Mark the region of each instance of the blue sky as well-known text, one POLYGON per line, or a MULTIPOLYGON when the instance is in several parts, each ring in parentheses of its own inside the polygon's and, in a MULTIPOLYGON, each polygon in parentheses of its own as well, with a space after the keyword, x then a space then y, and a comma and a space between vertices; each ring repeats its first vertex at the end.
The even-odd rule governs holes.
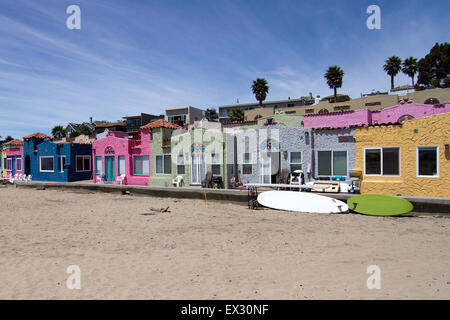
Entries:
MULTIPOLYGON (((271 86, 267 100, 296 98, 309 93, 324 96, 332 94, 322 76, 329 65, 340 65, 345 72, 343 86, 339 91, 357 97, 372 90, 388 91, 390 84, 389 79, 381 67, 388 56, 397 55, 403 59, 410 56, 422 58, 436 42, 449 42, 450 1, 314 1, 212 0, 208 1, 184 0, 176 1, 100 0, 72 1, 58 0, 0 0, 0 135, 18 138, 37 131, 49 134, 54 125, 87 121, 91 116, 96 120, 115 120, 142 112, 158 114, 163 113, 165 108, 188 105, 203 108, 235 103, 237 98, 243 103, 255 101, 250 88, 252 81, 258 77, 265 77, 271 86), (366 29, 366 7, 375 3, 381 7, 381 30, 366 29), (81 7, 81 30, 69 30, 66 26, 66 8, 73 3, 81 7)), ((396 78, 396 85, 409 84, 410 80, 402 74, 396 78)))

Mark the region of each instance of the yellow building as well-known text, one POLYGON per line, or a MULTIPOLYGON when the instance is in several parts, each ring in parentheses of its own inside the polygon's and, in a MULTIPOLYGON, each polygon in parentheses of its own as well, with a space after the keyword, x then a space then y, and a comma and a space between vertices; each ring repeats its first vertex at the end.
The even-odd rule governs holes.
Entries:
MULTIPOLYGON (((5 163, 4 165, 5 160, 4 160, 6 157, 6 152, 5 150, 1 150, 0 156, 1 166, 0 164, 1 171, 1 173, 0 171, 2 177, 6 177, 6 172, 5 163)), ((1 146, 0 148, 2 148, 1 146)))
POLYGON ((400 125, 361 127, 357 128, 355 134, 355 168, 362 170, 362 178, 361 193, 377 193, 408 196, 443 197, 450 197, 450 112, 407 121, 400 125))

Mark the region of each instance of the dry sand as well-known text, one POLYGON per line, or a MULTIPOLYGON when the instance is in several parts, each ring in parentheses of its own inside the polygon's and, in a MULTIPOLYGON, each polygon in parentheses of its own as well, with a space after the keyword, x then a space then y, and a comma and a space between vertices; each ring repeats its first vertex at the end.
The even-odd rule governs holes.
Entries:
POLYGON ((9 187, 0 189, 0 299, 271 299, 432 299, 450 299, 450 221, 448 217, 425 216, 394 218, 372 217, 352 214, 334 215, 321 215, 294 213, 269 210, 250 210, 243 205, 211 201, 207 207, 203 201, 167 198, 138 197, 112 194, 24 189, 9 187), (369 290, 365 284, 369 275, 365 272, 369 265, 378 265, 381 269, 381 290, 369 290), (66 286, 68 265, 78 265, 81 270, 81 290, 69 290, 66 286), (170 213, 153 213, 150 208, 170 206, 170 213))

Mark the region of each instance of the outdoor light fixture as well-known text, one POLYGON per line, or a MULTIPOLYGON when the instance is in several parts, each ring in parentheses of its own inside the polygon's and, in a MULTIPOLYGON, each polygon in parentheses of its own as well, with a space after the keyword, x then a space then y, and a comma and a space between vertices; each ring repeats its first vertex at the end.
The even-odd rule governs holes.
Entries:
POLYGON ((450 144, 446 143, 448 144, 445 144, 445 150, 450 150, 450 144))

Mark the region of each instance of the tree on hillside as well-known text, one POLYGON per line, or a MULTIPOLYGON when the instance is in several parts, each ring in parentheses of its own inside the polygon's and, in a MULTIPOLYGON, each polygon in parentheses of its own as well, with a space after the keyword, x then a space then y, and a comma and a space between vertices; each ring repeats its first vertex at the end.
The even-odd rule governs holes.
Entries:
POLYGON ((266 98, 269 91, 268 81, 263 78, 257 78, 257 79, 253 81, 253 83, 251 87, 257 101, 259 101, 259 104, 262 105, 262 103, 266 98))
POLYGON ((205 118, 209 121, 216 120, 218 119, 218 115, 215 108, 207 108, 205 112, 205 118))
POLYGON ((239 121, 239 122, 244 120, 244 113, 242 109, 240 108, 234 108, 231 113, 229 117, 230 117, 231 121, 239 121))
POLYGON ((417 59, 412 57, 408 57, 410 58, 405 59, 402 66, 402 72, 407 75, 412 79, 412 86, 415 86, 414 79, 414 77, 418 70, 417 61, 417 59))
POLYGON ((63 126, 57 125, 58 126, 54 126, 51 132, 53 136, 53 137, 57 138, 61 138, 66 137, 66 132, 63 126))
POLYGON ((391 90, 394 89, 394 77, 398 74, 401 69, 402 65, 402 61, 399 57, 395 56, 393 56, 387 59, 384 64, 383 68, 386 73, 391 77, 391 90))
POLYGON ((329 88, 334 90, 334 100, 336 103, 337 99, 337 88, 341 88, 343 83, 343 80, 344 72, 340 67, 335 65, 336 66, 330 66, 326 72, 324 76, 327 81, 329 88))
MULTIPOLYGON (((1 145, 8 142, 13 140, 13 137, 12 137, 8 135, 4 140, 1 140, 0 141, 0 145, 1 145)), ((0 140, 2 137, 3 136, 0 136, 0 140)))
POLYGON ((93 134, 93 130, 88 126, 84 124, 82 125, 81 125, 77 131, 79 132, 79 134, 87 135, 91 135, 93 134))
POLYGON ((425 57, 419 60, 418 65, 418 79, 417 83, 425 86, 426 87, 434 86, 435 87, 450 87, 450 44, 446 42, 441 44, 437 43, 435 45, 425 57))

